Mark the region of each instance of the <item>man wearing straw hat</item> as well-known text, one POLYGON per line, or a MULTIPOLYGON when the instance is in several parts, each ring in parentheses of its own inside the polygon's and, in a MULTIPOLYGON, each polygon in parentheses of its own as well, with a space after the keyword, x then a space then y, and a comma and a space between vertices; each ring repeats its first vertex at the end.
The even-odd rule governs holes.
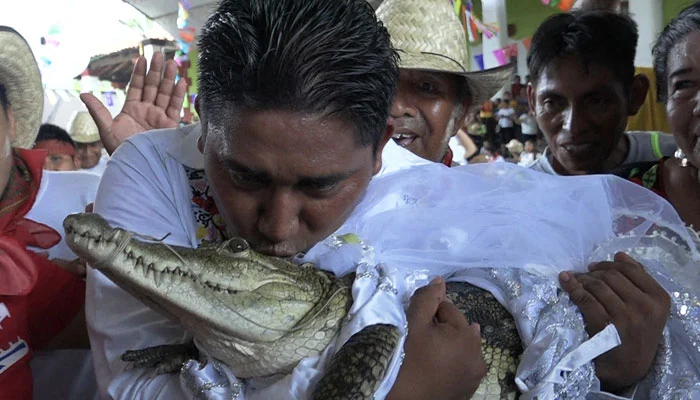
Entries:
MULTIPOLYGON (((61 225, 34 216, 52 214, 63 218, 70 213, 83 211, 69 206, 77 204, 84 192, 72 191, 44 193, 61 173, 42 170, 47 150, 28 150, 34 143, 41 120, 43 101, 43 91, 38 67, 28 44, 16 31, 8 27, 0 27, 0 149, 0 265, 0 397, 10 399, 33 399, 32 373, 29 362, 34 351, 48 345, 58 349, 66 343, 55 342, 61 333, 68 334, 64 339, 85 340, 86 336, 80 313, 84 303, 85 284, 81 278, 63 268, 38 251, 48 250, 53 259, 62 239, 56 229, 61 225)), ((55 388, 64 384, 72 384, 75 371, 63 371, 60 383, 51 386, 55 388)), ((63 174, 82 174, 76 171, 63 174)))
POLYGON ((97 126, 90 114, 86 111, 77 111, 70 125, 70 134, 76 145, 77 152, 81 162, 81 167, 84 171, 94 173, 101 175, 104 171, 109 157, 104 150, 104 149, 97 126))
POLYGON ((508 66, 484 71, 469 72, 468 45, 465 32, 449 0, 386 0, 375 10, 378 17, 388 29, 392 44, 399 54, 399 86, 392 105, 391 114, 395 128, 393 138, 395 142, 423 158, 435 162, 442 162, 448 166, 452 165, 452 153, 448 145, 449 139, 456 134, 466 119, 471 114, 507 83, 512 67, 508 66))

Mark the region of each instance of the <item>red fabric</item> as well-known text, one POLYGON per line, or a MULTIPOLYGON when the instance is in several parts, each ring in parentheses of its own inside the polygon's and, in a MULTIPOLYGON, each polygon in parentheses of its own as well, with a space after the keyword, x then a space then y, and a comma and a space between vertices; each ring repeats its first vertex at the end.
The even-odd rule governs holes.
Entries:
POLYGON ((34 146, 35 151, 37 149, 47 150, 49 155, 67 155, 73 157, 76 155, 76 151, 75 147, 68 143, 54 139, 44 140, 36 142, 34 146))
POLYGON ((74 319, 84 304, 85 282, 39 254, 27 251, 37 266, 39 272, 37 280, 31 292, 24 296, 0 296, 0 302, 6 306, 10 316, 0 322, 0 352, 8 350, 11 343, 15 343, 20 339, 25 341, 29 348, 28 354, 4 371, 0 369, 0 398, 4 399, 31 400, 33 394, 31 369, 29 363, 32 356, 32 349, 39 349, 46 345, 74 319))
POLYGON ((30 246, 47 249, 58 243, 61 238, 58 232, 43 224, 24 218, 32 207, 39 189, 46 154, 45 150, 17 150, 14 155, 15 164, 6 188, 0 200, 0 278, 0 295, 24 295, 28 294, 37 278, 36 265, 26 255, 26 247, 30 246))
POLYGON ((27 249, 27 245, 47 249, 60 241, 60 235, 50 227, 25 218, 26 213, 32 208, 40 185, 43 163, 46 156, 46 150, 18 150, 15 154, 15 167, 0 201, 0 306, 0 328, 0 398, 32 400, 32 377, 29 362, 31 358, 31 349, 44 346, 73 320, 84 304, 85 284, 81 279, 41 256, 27 249), (11 349, 18 349, 17 343, 25 343, 26 354, 14 359, 7 357, 11 349), (8 315, 3 315, 6 307, 8 315))
POLYGON ((449 147, 448 146, 446 153, 443 158, 442 161, 443 164, 449 167, 453 166, 452 165, 453 157, 453 153, 449 147))

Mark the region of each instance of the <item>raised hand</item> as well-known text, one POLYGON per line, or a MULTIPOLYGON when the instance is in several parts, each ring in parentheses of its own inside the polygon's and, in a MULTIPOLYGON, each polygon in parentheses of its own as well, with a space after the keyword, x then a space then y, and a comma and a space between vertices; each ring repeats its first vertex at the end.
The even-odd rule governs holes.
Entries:
POLYGON ((589 268, 590 272, 585 274, 573 274, 566 271, 560 275, 561 285, 582 312, 588 333, 593 335, 601 331, 608 323, 613 323, 620 334, 622 344, 595 359, 596 373, 602 384, 604 390, 615 393, 635 384, 644 377, 652 365, 670 310, 670 296, 644 269, 642 265, 628 255, 620 252, 615 255, 613 262, 603 262, 592 264, 589 268))
POLYGON ((429 285, 417 291, 412 298, 407 315, 409 333, 404 347, 405 357, 396 381, 387 399, 468 399, 477 389, 487 370, 481 351, 481 339, 479 324, 469 324, 458 308, 446 299, 446 288, 444 280, 438 278, 429 285))
POLYGON ((180 113, 188 85, 184 79, 180 79, 176 85, 175 80, 177 73, 177 64, 172 60, 168 60, 165 64, 165 73, 163 74, 164 59, 162 53, 155 53, 151 61, 150 70, 146 74, 146 61, 144 57, 139 57, 134 67, 126 96, 126 101, 119 115, 113 120, 109 111, 96 97, 89 93, 80 94, 81 99, 88 109, 98 128, 102 142, 109 155, 125 140, 136 134, 155 129, 172 128, 177 127, 180 120, 180 113))

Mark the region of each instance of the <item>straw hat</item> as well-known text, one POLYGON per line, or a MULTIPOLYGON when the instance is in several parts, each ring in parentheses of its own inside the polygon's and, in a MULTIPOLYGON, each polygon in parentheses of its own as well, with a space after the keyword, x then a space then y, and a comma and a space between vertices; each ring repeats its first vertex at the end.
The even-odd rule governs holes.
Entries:
POLYGON ((100 137, 98 127, 90 115, 87 111, 78 111, 75 115, 70 126, 70 135, 74 142, 79 143, 93 143, 101 140, 100 137))
POLYGON ((509 82, 513 67, 510 65, 483 71, 468 72, 470 61, 468 57, 466 34, 449 0, 386 0, 376 9, 376 14, 386 27, 390 35, 392 44, 400 56, 399 67, 405 69, 414 69, 452 73, 465 77, 472 100, 471 109, 477 109, 509 82))
POLYGON ((16 128, 15 137, 11 147, 20 148, 31 148, 36 138, 41 122, 43 111, 43 90, 40 72, 35 58, 30 47, 24 38, 12 28, 5 26, 0 26, 0 83, 5 87, 8 100, 15 118, 16 128))
POLYGON ((504 146, 512 153, 522 153, 523 151, 523 144, 519 141, 516 139, 511 139, 508 144, 504 146))

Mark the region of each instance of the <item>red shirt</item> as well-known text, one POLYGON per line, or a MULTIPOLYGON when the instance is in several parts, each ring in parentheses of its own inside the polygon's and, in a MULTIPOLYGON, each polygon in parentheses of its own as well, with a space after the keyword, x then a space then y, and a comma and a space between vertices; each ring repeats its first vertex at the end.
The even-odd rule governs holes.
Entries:
POLYGON ((61 267, 32 252, 28 251, 38 267, 38 278, 30 293, 23 296, 0 296, 0 359, 0 399, 32 399, 32 376, 29 363, 31 359, 32 349, 39 349, 43 347, 69 324, 77 315, 84 303, 85 289, 84 281, 61 267))
POLYGON ((57 232, 49 227, 24 217, 33 205, 39 188, 46 152, 39 150, 18 150, 14 156, 15 164, 0 202, 0 398, 5 399, 31 400, 33 395, 33 381, 29 362, 32 354, 32 350, 44 347, 74 319, 84 304, 85 284, 83 280, 43 257, 29 250, 28 246, 48 249, 62 239, 57 232))

